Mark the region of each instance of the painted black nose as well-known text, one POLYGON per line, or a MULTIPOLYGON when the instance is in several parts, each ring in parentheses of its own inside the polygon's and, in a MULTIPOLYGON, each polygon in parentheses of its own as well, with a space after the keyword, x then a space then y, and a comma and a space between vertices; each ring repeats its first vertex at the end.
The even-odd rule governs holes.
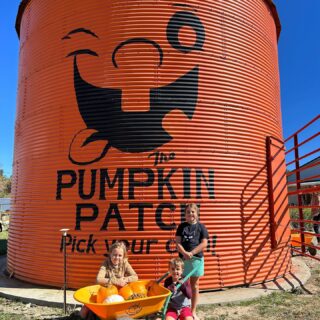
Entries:
POLYGON ((118 67, 118 65, 116 61, 116 55, 119 49, 129 44, 140 43, 145 43, 151 45, 156 48, 159 54, 159 62, 158 66, 160 66, 162 65, 163 57, 163 51, 158 43, 152 40, 151 40, 144 38, 132 38, 130 39, 129 39, 120 43, 114 50, 112 56, 112 60, 113 64, 117 69, 118 67))

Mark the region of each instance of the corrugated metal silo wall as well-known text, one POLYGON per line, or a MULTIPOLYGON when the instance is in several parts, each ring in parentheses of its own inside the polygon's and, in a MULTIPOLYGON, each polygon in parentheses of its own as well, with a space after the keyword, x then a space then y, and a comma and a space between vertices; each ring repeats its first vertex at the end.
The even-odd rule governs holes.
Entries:
POLYGON ((288 233, 286 227, 281 246, 271 249, 266 160, 266 135, 282 139, 280 107, 276 25, 269 2, 260 0, 235 1, 135 1, 34 0, 27 2, 20 17, 20 58, 15 143, 13 205, 9 239, 8 268, 18 279, 60 287, 63 281, 63 272, 60 228, 70 228, 67 240, 68 266, 68 286, 78 287, 94 283, 97 271, 111 242, 115 239, 126 239, 130 245, 129 258, 141 278, 155 278, 166 271, 168 258, 175 254, 173 241, 177 224, 182 220, 184 203, 195 202, 201 205, 201 220, 208 228, 210 235, 209 246, 205 254, 206 274, 201 283, 202 290, 262 281, 283 275, 290 267, 290 255, 287 247, 288 233))

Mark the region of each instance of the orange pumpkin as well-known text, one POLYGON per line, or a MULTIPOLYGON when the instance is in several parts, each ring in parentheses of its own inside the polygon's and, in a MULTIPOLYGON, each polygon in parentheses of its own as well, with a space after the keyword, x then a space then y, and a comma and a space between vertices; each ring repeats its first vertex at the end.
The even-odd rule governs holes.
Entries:
POLYGON ((92 303, 97 303, 97 294, 93 294, 95 293, 91 294, 90 299, 89 297, 89 302, 92 303))
POLYGON ((153 296, 155 296, 159 294, 157 291, 157 282, 153 280, 152 280, 148 283, 147 288, 148 286, 147 295, 148 297, 153 296))
POLYGON ((130 283, 130 286, 134 293, 139 294, 141 294, 147 296, 147 290, 144 284, 140 282, 134 282, 130 283))
POLYGON ((97 303, 101 303, 109 296, 114 294, 118 294, 118 290, 117 287, 113 286, 114 285, 110 285, 106 287, 100 286, 97 293, 97 303))
POLYGON ((134 292, 133 291, 129 284, 123 287, 119 290, 119 294, 126 300, 131 296, 132 296, 134 292))

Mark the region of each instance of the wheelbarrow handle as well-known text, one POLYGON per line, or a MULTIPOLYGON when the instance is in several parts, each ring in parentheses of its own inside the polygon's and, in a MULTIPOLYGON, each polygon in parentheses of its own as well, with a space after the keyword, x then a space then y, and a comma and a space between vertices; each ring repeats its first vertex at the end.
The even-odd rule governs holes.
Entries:
MULTIPOLYGON (((181 286, 181 285, 185 283, 197 270, 199 268, 193 268, 184 278, 180 280, 178 285, 176 287, 177 291, 181 286)), ((201 258, 196 257, 192 257, 193 260, 199 260, 200 262, 201 258)))
POLYGON ((164 280, 164 279, 168 277, 170 273, 168 272, 170 271, 167 272, 162 276, 158 279, 157 278, 156 283, 158 283, 158 284, 164 280))
MULTIPOLYGON (((184 282, 185 282, 196 272, 197 268, 193 268, 190 273, 187 274, 180 282, 177 286, 177 289, 179 289, 184 282)), ((156 281, 158 284, 168 277, 170 273, 169 271, 167 272, 162 276, 158 279, 156 281)), ((201 258, 195 257, 191 258, 194 260, 201 260, 201 258)))
MULTIPOLYGON (((179 283, 176 287, 176 290, 178 290, 181 286, 184 283, 194 274, 197 269, 198 268, 193 268, 179 283)), ((165 318, 168 307, 172 294, 172 292, 170 292, 170 293, 166 299, 166 300, 163 307, 162 312, 162 320, 165 320, 165 318)), ((164 276, 159 279, 161 282, 164 278, 166 278, 169 274, 169 272, 167 272, 164 276), (161 278, 162 280, 160 280, 161 278)), ((201 258, 195 257, 191 258, 194 260, 201 260, 201 258)))

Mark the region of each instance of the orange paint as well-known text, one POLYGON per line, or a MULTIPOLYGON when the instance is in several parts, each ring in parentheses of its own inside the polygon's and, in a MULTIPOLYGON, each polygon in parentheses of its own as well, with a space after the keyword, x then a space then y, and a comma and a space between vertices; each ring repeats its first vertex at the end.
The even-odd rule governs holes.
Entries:
MULTIPOLYGON (((67 240, 68 268, 68 286, 74 288, 93 284, 99 267, 113 240, 125 239, 129 246, 129 260, 141 279, 156 279, 167 271, 168 258, 175 256, 174 245, 175 229, 180 222, 185 203, 194 202, 201 204, 201 219, 210 233, 209 246, 205 254, 206 274, 201 281, 202 290, 252 283, 272 279, 289 271, 290 253, 286 245, 290 238, 282 227, 275 229, 276 238, 281 238, 281 247, 271 248, 266 156, 266 136, 282 139, 277 48, 279 22, 272 1, 250 0, 245 2, 184 0, 179 2, 166 0, 112 1, 57 0, 53 1, 23 0, 17 19, 17 26, 20 36, 20 61, 15 139, 13 205, 8 248, 8 270, 24 281, 61 287, 63 280, 63 259, 61 249, 61 228, 70 228, 67 240)), ((282 215, 283 202, 274 207, 281 210, 281 226, 286 224, 287 214, 282 215)))

